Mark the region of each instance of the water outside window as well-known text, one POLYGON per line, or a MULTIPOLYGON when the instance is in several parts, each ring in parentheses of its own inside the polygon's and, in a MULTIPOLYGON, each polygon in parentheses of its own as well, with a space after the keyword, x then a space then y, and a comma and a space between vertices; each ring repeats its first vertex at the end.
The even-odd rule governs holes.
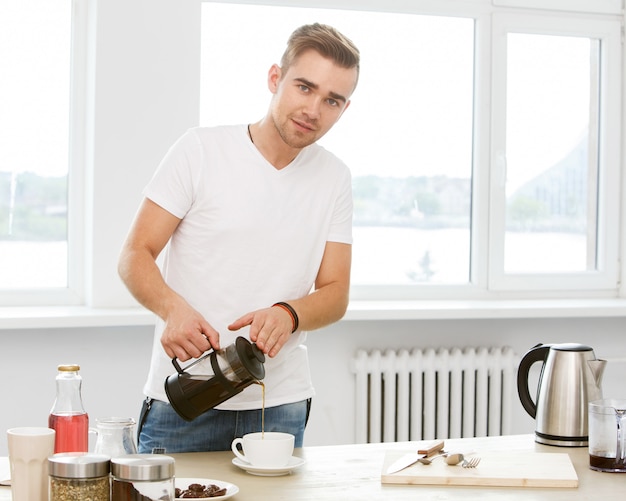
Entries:
POLYGON ((71 0, 13 0, 0 2, 0 131, 0 289, 62 288, 67 286, 67 200, 70 76, 71 0))
POLYGON ((507 42, 507 155, 505 261, 505 273, 552 272, 577 272, 596 270, 597 191, 598 183, 598 129, 599 43, 587 38, 522 34, 509 34, 507 42))

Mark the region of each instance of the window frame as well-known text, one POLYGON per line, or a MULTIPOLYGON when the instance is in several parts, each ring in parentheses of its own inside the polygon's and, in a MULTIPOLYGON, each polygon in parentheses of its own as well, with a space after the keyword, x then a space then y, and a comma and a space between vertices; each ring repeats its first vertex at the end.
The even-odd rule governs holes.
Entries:
POLYGON ((490 246, 489 281, 488 286, 491 291, 548 291, 559 290, 571 293, 577 290, 592 294, 604 291, 609 295, 617 292, 619 273, 618 263, 619 253, 619 199, 620 167, 619 157, 620 145, 621 75, 615 70, 621 67, 621 22, 602 19, 591 19, 587 16, 561 14, 557 16, 550 15, 497 13, 493 17, 492 70, 492 92, 491 114, 492 118, 491 185, 490 195, 491 207, 489 224, 490 246), (505 273, 504 268, 505 215, 506 197, 503 187, 506 174, 506 99, 507 33, 555 35, 592 38, 600 41, 600 83, 598 186, 597 270, 584 272, 523 274, 505 273))
POLYGON ((70 67, 69 110, 68 164, 67 185, 67 287, 6 290, 0 290, 0 306, 84 305, 85 289, 85 262, 84 258, 85 242, 85 212, 86 200, 84 180, 86 175, 87 109, 87 65, 91 59, 88 55, 90 49, 89 10, 89 0, 68 0, 71 4, 71 36, 69 60, 70 67))
MULTIPOLYGON (((621 75, 615 73, 607 78, 607 71, 621 67, 622 47, 620 40, 622 17, 606 15, 621 12, 611 0, 581 9, 581 3, 574 4, 570 12, 561 0, 550 0, 536 5, 517 0, 501 2, 502 7, 478 0, 460 5, 456 2, 415 2, 410 6, 389 2, 384 7, 362 4, 362 8, 385 11, 473 18, 475 22, 475 58, 474 171, 472 181, 472 221, 470 273, 471 278, 468 284, 382 285, 351 285, 352 300, 373 301, 435 299, 498 299, 616 297, 620 295, 619 278, 620 164, 619 160, 621 116, 621 75), (601 146, 604 151, 599 168, 601 173, 598 250, 598 272, 580 273, 504 274, 504 267, 504 192, 501 188, 501 165, 493 143, 498 143, 498 133, 502 135, 504 116, 497 113, 505 99, 506 47, 495 42, 497 30, 505 29, 506 25, 520 32, 595 37, 603 40, 602 63, 601 146)), ((272 0, 257 0, 248 3, 267 5, 282 5, 272 0)), ((332 3, 335 8, 354 8, 347 1, 332 3)), ((304 7, 311 7, 312 2, 301 0, 292 3, 304 7)), ((240 4, 238 0, 203 0, 240 4)), ((315 4, 325 8, 331 6, 315 4)))

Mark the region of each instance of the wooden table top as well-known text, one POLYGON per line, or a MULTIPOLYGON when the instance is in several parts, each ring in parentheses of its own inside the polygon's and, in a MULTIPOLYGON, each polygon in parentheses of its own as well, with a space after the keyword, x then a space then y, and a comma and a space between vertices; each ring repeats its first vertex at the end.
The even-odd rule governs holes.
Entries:
POLYGON ((505 500, 612 500, 622 498, 626 490, 626 475, 597 472, 589 469, 588 448, 555 447, 537 444, 532 435, 457 439, 446 440, 446 449, 485 451, 528 451, 569 454, 580 483, 577 488, 483 487, 469 486, 407 485, 381 484, 381 475, 385 455, 390 451, 410 452, 417 449, 418 442, 305 447, 296 451, 296 455, 305 459, 306 463, 288 475, 273 477, 261 477, 250 474, 232 464, 233 454, 228 452, 175 454, 177 476, 206 478, 223 480, 237 485, 240 490, 232 499, 239 501, 268 501, 331 500, 346 501, 385 500, 396 501, 422 499, 435 499, 439 501, 460 499, 505 500))
MULTIPOLYGON (((626 474, 597 472, 589 469, 588 451, 587 447, 553 447, 535 443, 532 435, 452 439, 445 441, 447 450, 472 450, 477 452, 510 451, 568 453, 578 477, 579 485, 573 488, 463 486, 439 485, 401 485, 381 483, 381 473, 386 454, 415 451, 420 442, 407 442, 306 447, 295 450, 295 455, 306 460, 303 465, 283 476, 259 476, 248 473, 231 463, 234 457, 231 451, 225 452, 171 454, 176 459, 176 477, 215 479, 232 483, 239 487, 239 492, 230 499, 237 501, 270 501, 331 500, 344 501, 385 500, 396 501, 422 499, 434 499, 441 501, 462 499, 499 500, 560 500, 564 501, 587 500, 611 501, 623 498, 626 488, 626 474)), ((0 487, 0 501, 11 500, 9 487, 0 487)))

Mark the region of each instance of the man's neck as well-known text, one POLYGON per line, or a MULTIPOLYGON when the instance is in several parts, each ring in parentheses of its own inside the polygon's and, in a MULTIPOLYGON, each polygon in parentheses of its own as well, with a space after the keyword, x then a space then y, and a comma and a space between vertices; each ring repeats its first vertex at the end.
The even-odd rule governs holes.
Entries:
POLYGON ((248 134, 251 141, 267 161, 272 164, 278 171, 290 164, 296 157, 301 150, 287 145, 282 139, 272 124, 268 122, 266 118, 261 121, 248 125, 248 134))

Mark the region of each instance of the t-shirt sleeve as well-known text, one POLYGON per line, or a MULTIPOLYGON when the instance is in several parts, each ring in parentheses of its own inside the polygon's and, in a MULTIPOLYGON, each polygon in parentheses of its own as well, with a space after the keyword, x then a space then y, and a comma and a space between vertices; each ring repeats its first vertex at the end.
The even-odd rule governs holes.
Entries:
POLYGON ((343 175, 339 178, 337 196, 331 223, 327 240, 340 243, 352 244, 353 240, 352 233, 353 209, 352 186, 352 181, 349 169, 346 166, 342 171, 343 175))
POLYGON ((196 134, 191 129, 178 139, 170 148, 159 165, 155 173, 143 191, 143 195, 181 220, 187 213, 192 205, 195 198, 195 192, 197 171, 202 161, 202 149, 200 141, 196 134))

